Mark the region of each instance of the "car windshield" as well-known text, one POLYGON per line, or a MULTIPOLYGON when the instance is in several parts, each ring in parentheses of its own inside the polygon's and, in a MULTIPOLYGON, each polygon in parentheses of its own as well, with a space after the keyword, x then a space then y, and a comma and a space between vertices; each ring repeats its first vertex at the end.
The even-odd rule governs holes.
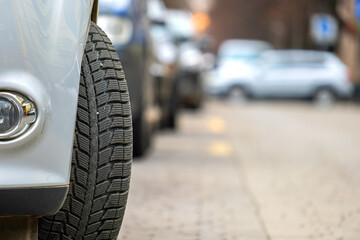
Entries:
POLYGON ((229 52, 222 55, 221 54, 221 58, 225 59, 230 59, 246 61, 253 61, 259 59, 260 55, 261 56, 259 52, 254 52, 248 51, 244 50, 246 51, 233 52, 229 52))
POLYGON ((189 12, 173 10, 169 10, 166 16, 166 25, 170 32, 175 38, 180 39, 188 40, 192 38, 195 34, 195 29, 193 23, 192 16, 189 12))

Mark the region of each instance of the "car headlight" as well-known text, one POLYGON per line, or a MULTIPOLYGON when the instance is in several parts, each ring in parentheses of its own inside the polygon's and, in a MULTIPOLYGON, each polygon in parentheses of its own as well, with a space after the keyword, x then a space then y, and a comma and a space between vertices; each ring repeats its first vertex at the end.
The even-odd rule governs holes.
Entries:
POLYGON ((16 126, 18 121, 19 115, 17 110, 17 106, 11 101, 3 97, 0 97, 0 132, 3 133, 9 132, 10 130, 16 126))
POLYGON ((108 36, 114 45, 126 44, 127 43, 131 40, 133 32, 133 24, 130 19, 123 17, 115 16, 103 15, 98 17, 98 21, 97 23, 108 36))
POLYGON ((21 95, 15 93, 9 92, 0 92, 0 140, 7 140, 12 139, 18 136, 25 132, 36 119, 36 110, 35 106, 32 102, 21 95))

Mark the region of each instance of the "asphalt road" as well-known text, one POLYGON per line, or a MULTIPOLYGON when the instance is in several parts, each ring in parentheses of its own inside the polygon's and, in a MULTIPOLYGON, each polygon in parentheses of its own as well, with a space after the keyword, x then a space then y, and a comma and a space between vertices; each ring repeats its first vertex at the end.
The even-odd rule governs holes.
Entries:
POLYGON ((126 240, 267 240, 315 239, 354 240, 360 239, 360 106, 342 103, 329 110, 319 109, 309 103, 259 102, 241 105, 211 101, 199 112, 188 111, 182 114, 177 132, 164 132, 158 135, 152 151, 146 158, 134 163, 131 190, 127 211, 119 239, 126 240))

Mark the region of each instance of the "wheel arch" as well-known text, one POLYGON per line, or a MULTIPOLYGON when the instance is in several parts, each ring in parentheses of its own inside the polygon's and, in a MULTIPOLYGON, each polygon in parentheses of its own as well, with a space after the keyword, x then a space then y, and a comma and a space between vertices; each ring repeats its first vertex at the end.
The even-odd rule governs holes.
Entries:
POLYGON ((311 96, 314 97, 316 94, 317 93, 321 90, 329 90, 336 98, 339 97, 339 93, 337 91, 335 87, 330 84, 322 84, 317 86, 316 86, 312 92, 311 96))
POLYGON ((228 89, 227 94, 228 96, 232 90, 235 89, 240 89, 244 91, 244 93, 248 96, 246 97, 251 97, 252 95, 252 93, 250 87, 245 84, 241 83, 236 83, 232 84, 228 89))

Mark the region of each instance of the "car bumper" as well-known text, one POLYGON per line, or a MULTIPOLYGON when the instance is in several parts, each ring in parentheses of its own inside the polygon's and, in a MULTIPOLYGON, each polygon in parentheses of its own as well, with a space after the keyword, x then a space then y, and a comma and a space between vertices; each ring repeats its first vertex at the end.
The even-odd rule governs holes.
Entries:
POLYGON ((57 187, 31 188, 1 189, 0 192, 0 216, 42 216, 55 214, 62 206, 68 190, 68 186, 61 186, 57 187))
POLYGON ((0 22, 6 23, 0 29, 0 33, 3 37, 0 58, 0 91, 16 92, 28 98, 37 106, 37 119, 24 134, 15 138, 0 141, 0 215, 41 215, 55 212, 64 201, 69 183, 71 161, 80 76, 81 64, 91 11, 92 0, 80 1, 62 0, 45 3, 37 1, 25 0, 23 1, 4 1, 0 10, 0 22))

